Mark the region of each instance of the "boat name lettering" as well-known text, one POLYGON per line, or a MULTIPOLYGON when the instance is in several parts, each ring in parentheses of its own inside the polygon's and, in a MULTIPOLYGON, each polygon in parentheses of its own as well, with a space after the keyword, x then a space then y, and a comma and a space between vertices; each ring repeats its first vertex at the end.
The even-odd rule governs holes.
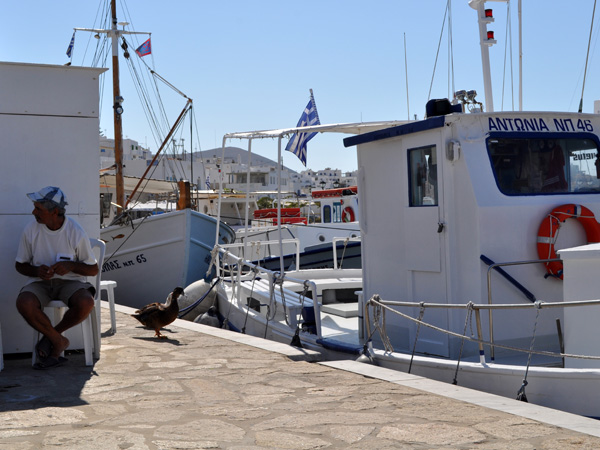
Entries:
POLYGON ((553 131, 558 132, 593 132, 594 130, 591 120, 578 119, 575 121, 572 119, 565 119, 555 118, 550 122, 547 123, 543 118, 510 118, 488 117, 488 125, 490 131, 507 131, 530 132, 549 132, 553 131), (554 130, 549 127, 548 123, 554 126, 554 130))
POLYGON ((103 264, 102 269, 102 273, 120 269, 124 267, 129 267, 137 264, 141 264, 147 262, 147 260, 144 254, 138 254, 134 259, 126 261, 119 262, 118 260, 112 260, 107 262, 103 264))
POLYGON ((118 260, 112 260, 104 263, 102 267, 102 273, 107 272, 113 270, 119 269, 122 267, 119 262, 118 260))

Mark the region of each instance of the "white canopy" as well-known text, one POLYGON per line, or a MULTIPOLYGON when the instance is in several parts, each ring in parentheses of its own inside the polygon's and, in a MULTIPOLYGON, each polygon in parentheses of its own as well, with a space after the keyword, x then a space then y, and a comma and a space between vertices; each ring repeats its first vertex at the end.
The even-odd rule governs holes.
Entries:
POLYGON ((408 121, 381 121, 379 122, 367 122, 353 123, 329 124, 269 130, 260 130, 254 131, 229 133, 224 135, 224 140, 229 139, 247 139, 276 138, 282 136, 290 135, 297 132, 304 133, 318 132, 319 133, 329 132, 333 133, 360 134, 396 126, 408 123, 408 121))

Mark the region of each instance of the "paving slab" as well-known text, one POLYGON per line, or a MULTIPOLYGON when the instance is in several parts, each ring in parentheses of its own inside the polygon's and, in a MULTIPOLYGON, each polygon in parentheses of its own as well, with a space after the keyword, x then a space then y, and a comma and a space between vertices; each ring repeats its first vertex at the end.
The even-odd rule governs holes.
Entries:
POLYGON ((117 334, 109 335, 109 309, 102 309, 103 331, 101 357, 93 367, 85 367, 83 352, 70 353, 68 364, 46 371, 32 370, 30 355, 7 355, 0 379, 0 450, 39 449, 293 449, 475 449, 598 449, 600 444, 595 421, 549 410, 550 422, 532 404, 533 411, 522 415, 518 403, 473 391, 458 393, 456 387, 353 362, 319 362, 319 354, 235 333, 178 320, 164 331, 168 338, 160 340, 129 316, 130 308, 117 307, 117 334))

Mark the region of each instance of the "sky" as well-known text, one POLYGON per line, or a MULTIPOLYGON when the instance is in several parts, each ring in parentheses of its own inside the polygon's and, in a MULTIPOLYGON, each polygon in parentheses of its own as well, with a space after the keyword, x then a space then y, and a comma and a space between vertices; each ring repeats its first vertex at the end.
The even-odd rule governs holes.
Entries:
MULTIPOLYGON (((183 131, 175 136, 194 151, 220 147, 225 133, 295 127, 313 89, 321 124, 423 118, 427 99, 451 97, 453 90, 477 90, 478 100, 485 102, 476 11, 464 0, 450 1, 451 40, 448 33, 447 0, 306 0, 299 2, 280 0, 168 0, 117 0, 118 21, 129 21, 128 30, 151 32, 152 54, 144 57, 144 62, 193 101, 196 131, 183 131)), ((523 110, 577 111, 582 90, 594 0, 523 0, 523 110)), ((63 65, 69 61, 66 52, 74 28, 100 28, 99 15, 107 0, 23 0, 2 3, 3 24, 0 28, 0 61, 63 65)), ((512 0, 508 9, 506 2, 488 1, 485 6, 494 10, 495 22, 487 27, 494 31, 497 44, 489 48, 495 111, 518 109, 518 39, 517 0, 512 0)), ((349 171, 357 169, 355 148, 344 148, 341 134, 318 134, 308 144, 307 168, 315 170, 327 168, 349 171)), ((128 70, 121 61, 121 87, 124 136, 136 140, 155 153, 159 145, 154 141, 128 70)), ((600 60, 597 42, 600 17, 594 19, 582 112, 593 113, 593 101, 600 98, 600 60)), ((71 65, 91 66, 96 43, 91 33, 77 31, 71 65)), ((108 137, 113 137, 110 75, 102 96, 100 128, 108 137)), ((186 101, 172 90, 161 96, 169 121, 174 122, 186 101)), ((252 151, 276 160, 278 142, 271 140, 252 143, 252 151)), ((284 164, 297 172, 306 169, 294 155, 283 151, 284 164)), ((139 46, 148 35, 127 36, 131 43, 139 46)), ((246 148, 246 142, 233 141, 229 144, 246 148)))

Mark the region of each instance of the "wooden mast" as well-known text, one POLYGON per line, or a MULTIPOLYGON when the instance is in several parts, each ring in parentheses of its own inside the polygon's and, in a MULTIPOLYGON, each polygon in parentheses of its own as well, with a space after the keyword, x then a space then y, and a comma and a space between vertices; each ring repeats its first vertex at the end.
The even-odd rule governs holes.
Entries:
POLYGON ((114 133, 114 150, 116 173, 115 171, 116 189, 116 194, 117 214, 121 213, 125 204, 125 199, 123 175, 123 160, 122 137, 122 122, 121 115, 123 110, 121 105, 122 99, 120 94, 119 73, 118 40, 118 36, 116 10, 116 0, 111 0, 112 24, 112 31, 111 35, 112 45, 112 67, 113 89, 114 133))

